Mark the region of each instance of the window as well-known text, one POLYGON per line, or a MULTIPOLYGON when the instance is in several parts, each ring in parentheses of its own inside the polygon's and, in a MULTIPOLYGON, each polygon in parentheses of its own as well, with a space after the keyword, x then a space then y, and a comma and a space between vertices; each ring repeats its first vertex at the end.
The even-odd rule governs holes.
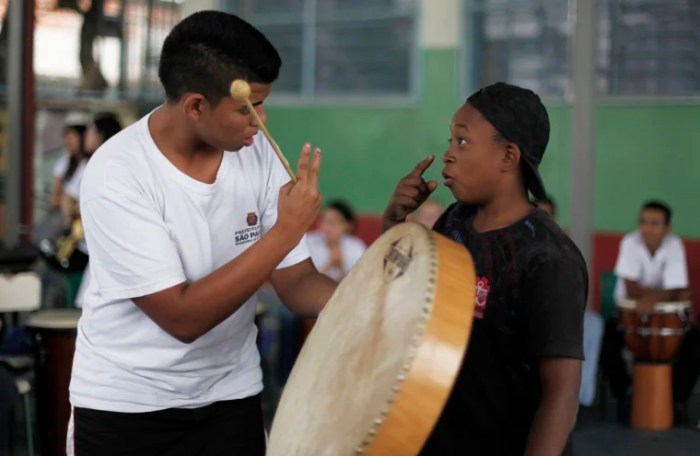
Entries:
POLYGON ((472 0, 467 2, 468 23, 473 24, 464 39, 470 50, 476 70, 474 84, 479 87, 499 81, 505 81, 530 88, 540 94, 547 95, 562 95, 570 88, 569 68, 570 40, 573 29, 573 23, 569 18, 569 3, 561 0, 472 0))
POLYGON ((602 90, 614 95, 685 95, 700 92, 700 33, 700 0, 604 0, 600 7, 600 24, 601 38, 600 59, 604 77, 602 90))
MULTIPOLYGON (((162 91, 157 76, 157 68, 161 47, 166 35, 181 18, 181 0, 94 0, 90 2, 79 2, 72 0, 46 0, 36 2, 35 7, 36 20, 33 33, 34 49, 34 69, 39 99, 54 98, 75 100, 76 96, 116 99, 162 99, 162 91)), ((0 54, 7 48, 8 33, 4 28, 8 20, 6 13, 8 0, 0 0, 0 15, 3 19, 0 37, 0 54)), ((0 87, 5 84, 5 74, 0 70, 0 87)), ((4 62, 0 62, 0 69, 4 68, 4 62)))
POLYGON ((276 91, 307 96, 406 96, 413 93, 417 45, 417 17, 418 4, 417 0, 267 0, 263 2, 251 0, 226 1, 229 11, 239 14, 262 31, 278 49, 283 61, 280 77, 276 85, 276 91))
MULTIPOLYGON (((599 90, 604 94, 617 95, 683 95, 700 93, 700 58, 697 51, 700 47, 700 0, 600 0, 598 4, 597 53, 599 90)), ((575 14, 576 0, 466 0, 467 22, 472 24, 464 37, 475 73, 475 85, 482 86, 501 79, 528 87, 543 95, 562 95, 571 88, 571 51, 575 14)))

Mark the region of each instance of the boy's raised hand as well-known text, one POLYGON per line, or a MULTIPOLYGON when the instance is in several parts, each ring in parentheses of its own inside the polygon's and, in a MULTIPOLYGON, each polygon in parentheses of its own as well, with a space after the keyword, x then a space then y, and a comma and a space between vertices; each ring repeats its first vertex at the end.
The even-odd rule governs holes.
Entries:
POLYGON ((407 216, 421 205, 437 187, 437 182, 433 181, 425 181, 422 176, 426 169, 428 169, 434 161, 434 156, 430 155, 415 166, 408 175, 401 179, 391 197, 382 217, 382 231, 385 231, 397 224, 405 222, 407 216))
POLYGON ((289 182, 280 189, 278 204, 278 224, 298 235, 299 239, 304 234, 317 218, 321 205, 322 200, 319 190, 319 174, 321 162, 321 150, 317 147, 311 156, 311 145, 307 143, 303 147, 298 163, 297 182, 289 182))

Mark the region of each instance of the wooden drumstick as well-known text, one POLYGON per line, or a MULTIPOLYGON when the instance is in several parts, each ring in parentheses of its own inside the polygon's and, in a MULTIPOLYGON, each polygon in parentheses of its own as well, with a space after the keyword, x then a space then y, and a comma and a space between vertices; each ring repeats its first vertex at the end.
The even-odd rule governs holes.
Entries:
POLYGON ((272 146, 277 156, 285 168, 292 181, 296 183, 297 180, 287 160, 282 153, 278 146, 261 120, 257 112, 250 101, 251 87, 245 80, 237 79, 231 84, 230 89, 231 95, 235 100, 245 102, 248 109, 258 125, 272 146))

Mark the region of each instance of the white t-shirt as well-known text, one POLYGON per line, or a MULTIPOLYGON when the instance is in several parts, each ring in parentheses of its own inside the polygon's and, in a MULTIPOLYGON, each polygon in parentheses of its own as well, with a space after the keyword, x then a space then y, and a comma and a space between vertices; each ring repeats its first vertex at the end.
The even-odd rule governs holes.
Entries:
POLYGON ((665 236, 658 250, 652 256, 645 244, 640 233, 636 231, 625 236, 622 241, 615 268, 615 273, 618 278, 614 295, 616 300, 625 299, 627 295, 624 279, 635 281, 642 287, 661 290, 683 289, 689 286, 685 250, 682 242, 677 236, 670 234, 665 236))
POLYGON ((70 158, 69 153, 65 152, 56 161, 53 166, 52 171, 52 176, 55 178, 63 178, 69 166, 70 158))
MULTIPOLYGON (((356 237, 348 235, 341 237, 340 248, 342 253, 343 267, 346 273, 349 271, 360 258, 366 250, 366 246, 363 241, 356 237)), ((307 238, 312 260, 316 268, 320 270, 326 267, 330 261, 330 252, 326 244, 323 234, 318 231, 307 233, 307 238)), ((339 268, 335 267, 326 273, 330 277, 337 281, 342 279, 342 273, 339 268)))
MULTIPOLYGON (((158 150, 150 134, 147 116, 110 139, 91 158, 84 174, 81 192, 81 209, 90 255, 90 275, 79 324, 70 390, 71 403, 75 406, 118 412, 143 412, 175 407, 192 409, 218 401, 248 397, 262 391, 262 380, 254 321, 257 298, 253 296, 234 314, 191 344, 182 343, 164 331, 135 305, 131 298, 151 294, 186 281, 196 281, 243 253, 276 223, 279 188, 290 179, 263 135, 255 135, 254 144, 235 153, 225 152, 214 184, 202 183, 182 173, 158 150)), ((291 267, 310 256, 303 239, 278 267, 291 267)))

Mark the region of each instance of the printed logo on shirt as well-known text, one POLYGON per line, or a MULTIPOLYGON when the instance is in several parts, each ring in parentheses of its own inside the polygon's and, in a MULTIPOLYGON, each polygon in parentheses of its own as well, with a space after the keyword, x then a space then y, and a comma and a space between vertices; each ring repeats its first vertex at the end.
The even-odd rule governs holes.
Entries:
POLYGON ((235 231, 234 238, 235 236, 235 245, 238 246, 246 244, 257 241, 260 237, 261 233, 261 226, 257 225, 258 221, 258 217, 256 212, 248 212, 246 220, 248 227, 240 230, 235 231))
POLYGON ((476 282, 475 307, 474 318, 483 319, 485 314, 486 309, 488 302, 488 295, 490 291, 491 287, 488 278, 484 277, 478 277, 477 275, 476 282))
POLYGON ((257 214, 254 212, 249 212, 247 215, 247 219, 246 219, 248 226, 253 226, 257 224, 258 218, 257 214))

